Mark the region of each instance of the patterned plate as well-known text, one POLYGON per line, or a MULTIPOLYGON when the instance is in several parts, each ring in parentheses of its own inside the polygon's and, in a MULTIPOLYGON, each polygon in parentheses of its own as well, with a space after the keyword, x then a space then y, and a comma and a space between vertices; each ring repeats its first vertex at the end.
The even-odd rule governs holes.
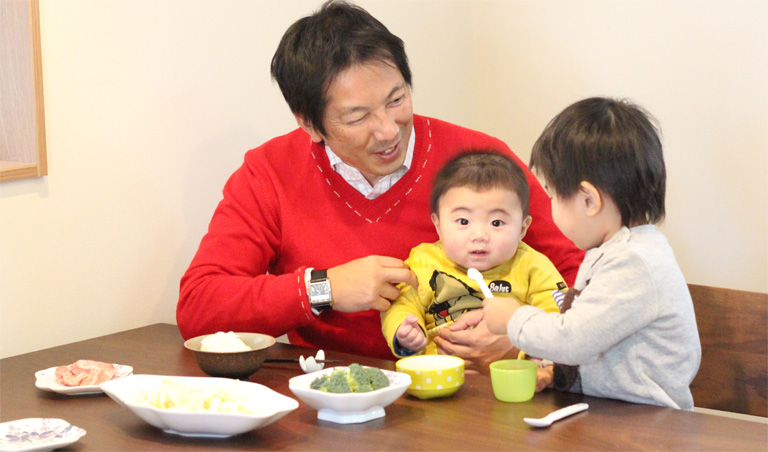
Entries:
POLYGON ((61 419, 49 418, 28 418, 8 422, 0 423, 0 452, 27 452, 51 450, 73 444, 87 433, 84 429, 74 426, 61 419))

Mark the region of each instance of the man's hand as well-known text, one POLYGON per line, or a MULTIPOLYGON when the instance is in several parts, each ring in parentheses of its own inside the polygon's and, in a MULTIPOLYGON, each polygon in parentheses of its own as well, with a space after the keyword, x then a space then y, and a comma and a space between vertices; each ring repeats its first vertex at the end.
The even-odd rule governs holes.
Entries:
POLYGON ((395 335, 400 346, 415 352, 422 350, 427 344, 427 340, 425 335, 418 323, 418 320, 416 316, 412 314, 408 314, 406 318, 398 328, 395 335))
POLYGON ((333 309, 342 312, 357 312, 372 309, 385 312, 389 307, 391 302, 401 294, 397 284, 404 282, 418 288, 418 281, 414 273, 399 259, 383 256, 368 256, 328 269, 327 274, 330 280, 333 299, 333 309))
POLYGON ((488 374, 490 363, 497 360, 518 358, 519 350, 512 345, 506 336, 492 335, 488 330, 483 320, 483 311, 479 309, 462 314, 457 321, 448 328, 441 328, 435 342, 438 348, 438 353, 454 355, 464 359, 467 372, 488 374))

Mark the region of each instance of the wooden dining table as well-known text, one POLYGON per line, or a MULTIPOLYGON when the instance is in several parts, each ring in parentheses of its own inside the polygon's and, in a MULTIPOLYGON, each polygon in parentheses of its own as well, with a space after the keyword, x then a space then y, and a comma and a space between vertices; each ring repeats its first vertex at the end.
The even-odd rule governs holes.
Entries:
MULTIPOLYGON (((35 388, 35 371, 84 359, 90 359, 132 366, 135 374, 150 374, 174 376, 205 376, 198 366, 192 353, 183 347, 183 340, 176 326, 171 324, 157 324, 7 358, 0 360, 0 422, 37 417, 60 418, 87 431, 79 441, 61 450, 104 451, 160 450, 422 450, 427 451, 510 450, 768 450, 768 425, 751 421, 547 390, 522 403, 503 403, 494 398, 488 375, 468 374, 464 386, 451 397, 423 400, 405 394, 385 409, 386 416, 365 423, 341 424, 318 420, 316 410, 305 404, 270 425, 228 438, 193 438, 167 433, 148 424, 104 394, 86 395, 65 395, 35 388), (578 402, 587 402, 590 409, 560 421, 547 428, 534 428, 523 422, 524 417, 542 417, 554 410, 578 402)), ((289 362, 267 362, 249 379, 295 399, 288 385, 289 378, 303 373, 298 364, 289 362)), ((394 370, 394 362, 335 352, 326 350, 327 359, 342 360, 339 365, 360 364, 394 370)), ((269 350, 269 357, 291 358, 314 355, 314 350, 278 343, 269 350)))

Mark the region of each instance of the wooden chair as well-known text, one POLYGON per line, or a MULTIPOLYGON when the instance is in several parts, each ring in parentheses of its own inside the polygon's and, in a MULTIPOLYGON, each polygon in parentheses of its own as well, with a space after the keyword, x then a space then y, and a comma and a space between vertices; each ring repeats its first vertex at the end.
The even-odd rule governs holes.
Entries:
POLYGON ((702 358, 700 368, 691 386, 695 406, 699 407, 764 417, 768 417, 768 294, 711 287, 689 284, 689 289, 693 300, 702 348, 702 358))

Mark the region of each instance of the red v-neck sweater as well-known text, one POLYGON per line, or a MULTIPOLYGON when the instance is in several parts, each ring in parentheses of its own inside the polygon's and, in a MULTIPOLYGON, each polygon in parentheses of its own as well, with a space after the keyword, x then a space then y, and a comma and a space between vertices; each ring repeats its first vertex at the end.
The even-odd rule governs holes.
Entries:
MULTIPOLYGON (((394 359, 382 335, 379 311, 342 313, 327 309, 319 316, 313 315, 308 304, 303 271, 308 267, 327 269, 367 255, 383 255, 406 259, 412 247, 421 243, 437 241, 437 236, 429 214, 428 198, 434 176, 447 160, 463 150, 495 150, 511 155, 526 168, 503 142, 487 135, 431 118, 414 115, 415 147, 412 167, 393 187, 376 199, 368 200, 341 178, 330 166, 323 146, 313 143, 308 135, 300 129, 273 139, 246 153, 244 163, 225 184, 223 195, 195 257, 181 281, 177 315, 178 326, 184 338, 220 331, 257 332, 277 336, 287 333, 291 343, 382 358, 394 359)), ((525 238, 526 243, 549 257, 570 285, 573 281, 584 254, 556 229, 551 217, 550 201, 533 175, 526 170, 531 188, 530 211, 534 220, 525 238)))

